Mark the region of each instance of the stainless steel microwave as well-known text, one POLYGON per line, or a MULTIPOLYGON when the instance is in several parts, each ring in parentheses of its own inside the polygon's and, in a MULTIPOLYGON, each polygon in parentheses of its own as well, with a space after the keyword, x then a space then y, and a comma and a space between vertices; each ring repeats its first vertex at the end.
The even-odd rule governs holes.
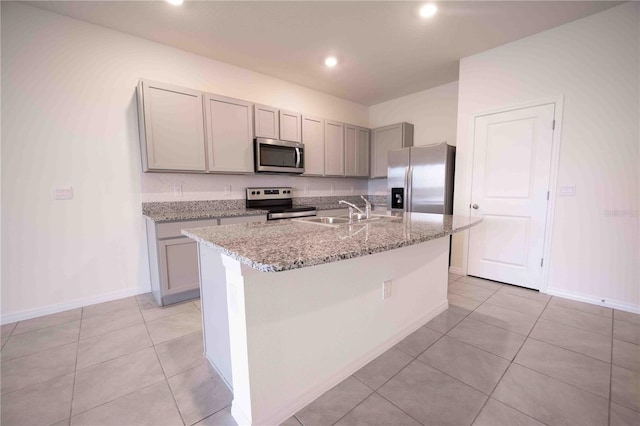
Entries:
POLYGON ((255 167, 255 172, 272 173, 279 173, 300 174, 304 172, 304 144, 300 143, 263 138, 256 138, 254 147, 255 167))

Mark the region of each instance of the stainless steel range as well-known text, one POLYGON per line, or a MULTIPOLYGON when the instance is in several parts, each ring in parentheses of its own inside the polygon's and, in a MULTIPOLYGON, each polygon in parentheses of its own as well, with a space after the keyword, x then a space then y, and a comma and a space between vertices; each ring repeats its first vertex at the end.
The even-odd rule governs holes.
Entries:
POLYGON ((292 198, 292 188, 288 187, 271 187, 267 188, 246 188, 246 208, 252 208, 266 210, 270 211, 267 217, 268 220, 286 219, 299 217, 312 216, 316 215, 316 207, 301 206, 293 207, 292 198))

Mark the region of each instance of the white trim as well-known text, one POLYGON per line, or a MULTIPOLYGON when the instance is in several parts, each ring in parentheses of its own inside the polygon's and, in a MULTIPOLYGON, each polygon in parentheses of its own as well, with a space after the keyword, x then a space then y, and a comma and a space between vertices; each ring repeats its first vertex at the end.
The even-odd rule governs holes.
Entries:
MULTIPOLYGON (((448 309, 448 301, 445 301, 433 310, 407 326, 399 333, 381 344, 363 356, 351 362, 343 368, 319 384, 310 388, 298 397, 293 400, 286 406, 266 418, 254 420, 253 424, 262 425, 277 425, 282 423, 292 415, 300 410, 337 385, 377 357, 394 346, 406 337, 421 327, 436 316, 448 309)), ((232 414, 239 424, 243 424, 237 418, 244 418, 248 424, 250 424, 244 413, 232 404, 232 414), (242 417, 236 417, 237 414, 242 414, 242 417)))
POLYGON ((137 295, 150 292, 150 288, 141 288, 137 287, 110 293, 74 300, 67 302, 36 308, 29 309, 8 314, 1 316, 1 324, 6 324, 38 317, 77 308, 137 295))
MULTIPOLYGON (((473 161, 475 145, 475 123, 477 118, 484 116, 550 104, 554 104, 554 113, 555 127, 552 138, 552 152, 550 170, 549 186, 550 196, 547 208, 543 250, 544 263, 539 284, 539 291, 546 292, 549 285, 548 281, 551 261, 551 245, 553 233, 553 223, 555 208, 560 155, 560 149, 564 104, 564 95, 545 98, 520 104, 514 104, 470 114, 469 148, 465 168, 467 172, 467 187, 464 192, 465 198, 464 206, 471 204, 473 177, 473 161)), ((466 231, 462 240, 462 275, 467 275, 469 258, 468 254, 470 233, 466 231)))
POLYGON ((568 299, 592 304, 600 306, 612 308, 623 311, 640 314, 640 305, 635 305, 615 300, 608 300, 581 293, 552 288, 548 288, 544 293, 568 299))
POLYGON ((464 272, 463 268, 461 267, 450 266, 449 269, 449 273, 459 275, 466 275, 464 272))

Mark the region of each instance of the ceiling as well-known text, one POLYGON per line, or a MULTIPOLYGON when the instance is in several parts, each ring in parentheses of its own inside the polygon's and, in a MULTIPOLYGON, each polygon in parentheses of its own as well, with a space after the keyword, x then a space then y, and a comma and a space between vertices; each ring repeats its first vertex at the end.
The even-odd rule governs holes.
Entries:
POLYGON ((178 8, 163 1, 52 1, 27 3, 41 8, 259 72, 366 105, 370 105, 457 80, 459 59, 589 15, 619 4, 619 2, 571 1, 438 1, 438 14, 428 19, 421 19, 417 11, 424 2, 375 1, 259 2, 235 1, 187 1, 178 8), (325 67, 323 61, 327 55, 335 55, 340 63, 333 70, 325 67))

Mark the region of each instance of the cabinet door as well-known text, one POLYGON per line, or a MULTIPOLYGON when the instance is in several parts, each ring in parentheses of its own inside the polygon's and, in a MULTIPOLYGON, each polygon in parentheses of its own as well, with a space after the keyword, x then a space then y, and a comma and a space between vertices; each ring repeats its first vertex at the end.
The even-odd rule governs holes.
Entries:
POLYGON ((254 172, 253 161, 252 104, 240 100, 207 94, 205 94, 205 106, 207 130, 208 170, 214 172, 249 173, 254 172))
POLYGON ((163 290, 163 297, 171 294, 199 288, 199 275, 197 243, 188 237, 165 240, 158 241, 161 278, 163 290))
POLYGON ((330 176, 344 176, 344 126, 342 123, 330 121, 325 121, 325 175, 330 176))
POLYGON ((357 157, 357 170, 356 175, 360 177, 369 177, 370 150, 370 144, 369 137, 370 133, 368 129, 359 128, 358 131, 357 157))
POLYGON ((142 81, 139 87, 139 93, 142 106, 140 128, 142 148, 143 166, 145 171, 160 171, 164 170, 181 171, 206 171, 206 151, 204 130, 202 92, 165 84, 148 81, 142 81))
POLYGON ((279 139, 279 112, 277 108, 256 104, 254 107, 254 120, 255 124, 254 129, 255 133, 255 137, 260 137, 274 139, 279 139))
POLYGON ((286 141, 297 142, 301 142, 301 114, 289 111, 280 110, 279 114, 280 122, 280 139, 286 141))
POLYGON ((412 146, 413 142, 413 125, 409 123, 400 123, 378 128, 372 130, 372 159, 371 166, 372 168, 370 177, 374 178, 387 176, 387 153, 392 150, 402 149, 404 147, 412 146))
POLYGON ((345 131, 344 142, 345 150, 344 148, 345 176, 358 176, 359 155, 358 150, 358 138, 359 134, 358 130, 355 126, 345 125, 345 131))
POLYGON ((323 176, 325 172, 325 153, 324 120, 319 118, 311 117, 306 115, 302 117, 302 141, 304 145, 305 176, 323 176))

